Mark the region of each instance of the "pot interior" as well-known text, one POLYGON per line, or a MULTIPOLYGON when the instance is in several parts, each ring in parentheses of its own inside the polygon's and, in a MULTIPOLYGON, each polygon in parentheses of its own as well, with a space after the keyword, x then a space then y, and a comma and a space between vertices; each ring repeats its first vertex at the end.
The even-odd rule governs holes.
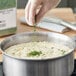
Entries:
MULTIPOLYGON (((75 44, 73 40, 70 38, 64 35, 56 33, 50 32, 27 32, 25 33, 14 35, 5 39, 1 44, 1 48, 3 51, 9 47, 13 45, 19 44, 22 43, 32 42, 37 41, 45 41, 54 42, 60 44, 62 44, 69 47, 69 48, 74 49, 74 45, 75 47, 74 43, 75 44)), ((72 49, 72 51, 73 51, 73 50, 72 49)))

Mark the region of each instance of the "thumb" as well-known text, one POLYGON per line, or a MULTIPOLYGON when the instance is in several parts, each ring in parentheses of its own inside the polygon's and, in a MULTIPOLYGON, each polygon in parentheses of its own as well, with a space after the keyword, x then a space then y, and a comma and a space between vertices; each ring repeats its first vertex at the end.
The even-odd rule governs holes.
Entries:
POLYGON ((35 19, 37 8, 38 7, 40 3, 38 2, 33 3, 35 2, 31 2, 30 8, 29 11, 29 19, 30 25, 36 24, 35 23, 35 19))
POLYGON ((36 22, 37 24, 46 13, 49 9, 47 9, 45 5, 41 5, 43 6, 40 8, 40 10, 36 16, 36 22))

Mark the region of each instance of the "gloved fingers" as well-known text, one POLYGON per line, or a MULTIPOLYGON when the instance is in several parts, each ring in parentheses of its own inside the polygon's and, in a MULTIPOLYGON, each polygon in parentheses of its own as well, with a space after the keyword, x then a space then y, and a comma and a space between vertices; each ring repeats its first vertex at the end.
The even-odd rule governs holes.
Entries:
POLYGON ((30 6, 29 13, 29 23, 30 25, 34 25, 36 23, 35 20, 35 19, 37 8, 40 4, 39 2, 34 2, 36 3, 32 2, 30 6))
POLYGON ((29 0, 25 8, 25 18, 27 23, 29 23, 29 11, 31 3, 29 0))
POLYGON ((43 4, 40 10, 36 16, 36 23, 38 23, 45 14, 49 9, 43 4))
POLYGON ((56 0, 29 0, 29 1, 26 7, 25 11, 26 15, 25 14, 26 22, 30 25, 34 25, 34 24, 39 22, 46 12, 52 8, 56 7, 59 3, 61 1, 59 0, 54 1, 56 0), (40 8, 38 11, 38 7, 40 8), (41 7, 39 7, 39 6, 40 6, 41 7))
POLYGON ((57 1, 53 0, 52 1, 50 0, 48 3, 48 0, 45 2, 43 2, 43 4, 40 10, 36 16, 36 23, 38 23, 41 19, 50 9, 54 8, 59 4, 60 0, 55 0, 57 1), (51 2, 52 2, 52 3, 51 4, 51 2))

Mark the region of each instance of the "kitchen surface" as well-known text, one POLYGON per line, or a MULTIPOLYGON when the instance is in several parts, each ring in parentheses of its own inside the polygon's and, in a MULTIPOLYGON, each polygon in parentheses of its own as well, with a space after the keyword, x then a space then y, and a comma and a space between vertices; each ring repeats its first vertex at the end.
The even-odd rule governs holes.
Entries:
MULTIPOLYGON (((50 18, 52 14, 53 15, 59 18, 61 18, 66 21, 73 23, 76 23, 76 16, 73 12, 71 8, 58 8, 54 9, 50 11, 48 11, 50 12, 46 14, 47 18, 49 16, 50 18)), ((24 16, 24 10, 22 9, 18 9, 17 12, 17 30, 16 34, 23 33, 21 32, 26 32, 33 31, 34 28, 29 26, 26 24, 21 23, 20 18, 24 16)), ((64 34, 68 36, 73 37, 76 35, 76 31, 74 31, 70 29, 66 32, 61 33, 64 34)), ((50 31, 46 29, 43 29, 38 27, 38 28, 35 29, 38 31, 45 31, 50 32, 53 30, 50 31)), ((10 35, 8 36, 0 37, 0 41, 1 41, 10 36, 12 35, 10 35)), ((3 54, 0 53, 0 61, 2 61, 2 56, 1 55, 3 54)), ((76 52, 74 57, 76 58, 76 52)))
MULTIPOLYGON (((74 14, 71 8, 56 8, 56 9, 52 9, 51 11, 49 11, 50 12, 45 15, 45 17, 48 17, 48 16, 51 17, 51 15, 57 16, 55 17, 62 18, 64 20, 72 23, 75 24, 76 23, 76 14, 74 14)), ((24 9, 19 9, 17 10, 17 31, 16 34, 22 33, 22 32, 28 32, 31 31, 32 32, 34 28, 27 25, 27 24, 21 23, 20 18, 24 16, 24 9)), ((62 34, 68 35, 66 35, 72 37, 76 36, 76 31, 74 31, 70 29, 67 32, 62 32, 62 34)), ((40 27, 36 28, 37 31, 46 31, 46 32, 50 32, 54 30, 47 30, 47 29, 38 28, 40 27)), ((4 37, 0 37, 0 41, 3 41, 6 38, 13 35, 4 36, 4 37)), ((0 62, 2 62, 2 53, 0 52, 0 62)), ((76 51, 74 51, 74 57, 76 59, 76 51)), ((76 73, 74 72, 74 74, 72 76, 75 76, 76 73)), ((2 64, 0 64, 1 66, 2 64)), ((3 76, 3 73, 2 76, 3 76)), ((2 72, 1 72, 2 73, 2 72)), ((1 76, 1 75, 0 76, 1 76)))
POLYGON ((24 8, 27 3, 27 0, 24 1, 26 2, 20 0, 17 2, 18 6, 17 4, 18 9, 16 9, 16 0, 8 0, 8 3, 6 3, 6 1, 1 0, 0 5, 0 21, 0 48, 1 46, 0 53, 0 76, 37 76, 76 76, 76 6, 74 1, 68 0, 62 0, 60 4, 59 4, 57 8, 54 8, 45 14, 43 18, 41 19, 39 23, 33 26, 28 25, 26 20, 25 19, 25 12, 24 8), (29 43, 29 44, 25 45, 24 48, 22 45, 17 48, 15 47, 16 43, 17 45, 21 43, 29 43), (56 44, 53 44, 54 46, 50 47, 49 46, 52 45, 46 42, 51 42, 58 43, 56 49, 54 50, 56 44), (5 50, 10 47, 12 46, 15 48, 13 49, 11 49, 8 53, 5 50), (49 47, 48 49, 49 50, 50 48, 51 52, 42 51, 45 47, 46 51, 48 46, 49 47), (2 1, 4 5, 5 3, 5 8, 2 4, 2 1), (30 43, 30 42, 34 42, 36 43, 31 44, 30 43), (41 44, 36 44, 37 41, 37 43, 40 42, 40 43, 41 44), (31 46, 32 47, 32 51, 30 48, 31 46), (55 56, 56 54, 60 56, 55 56), (5 52, 2 53, 2 51, 5 51, 5 52), (54 56, 53 57, 53 52, 54 52, 54 56), (59 51, 55 51, 57 49, 59 51), (19 56, 21 57, 23 58, 19 58, 19 56), (58 44, 62 44, 60 45, 58 45, 58 44), (30 46, 28 47, 27 45, 28 45, 30 46), (43 45, 43 47, 42 49, 42 45, 43 45), (63 45, 65 46, 60 46, 63 45), (43 44, 42 43, 41 42, 43 42, 43 44), (23 47, 23 49, 21 48, 23 47), (30 49, 31 51, 30 53, 30 49), (74 49, 74 53, 73 51, 74 49), (39 60, 38 58, 39 56, 39 60), (27 33, 28 32, 30 33, 27 33), (66 49, 63 49, 64 48, 66 49), (41 51, 38 51, 39 50, 41 51), (58 53, 59 52, 61 53, 58 53))

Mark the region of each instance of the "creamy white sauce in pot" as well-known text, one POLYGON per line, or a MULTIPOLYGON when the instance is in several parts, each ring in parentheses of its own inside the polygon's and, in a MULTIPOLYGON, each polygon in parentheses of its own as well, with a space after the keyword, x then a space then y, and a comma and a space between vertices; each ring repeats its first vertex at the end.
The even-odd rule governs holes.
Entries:
POLYGON ((68 47, 64 45, 55 43, 48 42, 44 41, 45 42, 31 42, 18 44, 10 47, 5 50, 5 52, 9 55, 17 58, 30 59, 43 59, 54 58, 66 55, 67 54, 73 50, 68 47))

